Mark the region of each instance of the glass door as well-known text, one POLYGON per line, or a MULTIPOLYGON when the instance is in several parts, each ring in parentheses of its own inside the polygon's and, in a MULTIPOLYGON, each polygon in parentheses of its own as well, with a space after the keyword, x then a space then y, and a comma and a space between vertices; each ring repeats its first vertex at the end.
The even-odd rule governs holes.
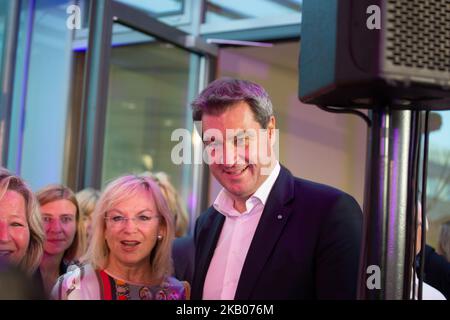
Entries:
POLYGON ((81 145, 77 170, 79 178, 77 189, 88 187, 101 188, 110 180, 127 173, 142 174, 146 172, 165 172, 184 200, 192 221, 206 207, 207 195, 207 177, 205 173, 206 168, 201 164, 186 163, 178 164, 171 158, 173 147, 181 141, 172 141, 172 133, 179 128, 193 134, 194 127, 192 121, 190 103, 209 80, 217 51, 216 47, 204 43, 199 39, 160 22, 139 10, 114 1, 95 1, 91 8, 91 21, 102 20, 106 22, 101 25, 91 23, 90 36, 85 73, 82 123, 83 122, 81 145))

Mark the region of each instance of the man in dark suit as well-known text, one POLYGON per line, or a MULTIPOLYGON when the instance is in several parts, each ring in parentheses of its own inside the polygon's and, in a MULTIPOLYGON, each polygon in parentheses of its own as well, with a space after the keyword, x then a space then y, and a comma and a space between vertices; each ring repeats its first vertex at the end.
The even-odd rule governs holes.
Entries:
POLYGON ((195 250, 193 237, 191 235, 187 235, 183 237, 177 238, 173 241, 172 251, 172 255, 174 270, 174 276, 179 280, 183 281, 187 281, 192 284, 194 269, 195 250))
POLYGON ((192 299, 356 299, 357 280, 362 224, 362 215, 360 207, 352 197, 334 188, 297 178, 278 163, 273 149, 276 141, 275 120, 270 99, 263 87, 251 82, 227 78, 217 80, 210 84, 193 103, 193 119, 201 122, 201 130, 210 170, 223 187, 213 205, 197 219, 194 238, 196 250, 194 278, 192 288, 192 299))
MULTIPOLYGON (((428 245, 425 245, 425 256, 424 273, 424 277, 423 281, 430 285, 441 292, 447 300, 450 300, 450 262, 447 261, 444 256, 439 255, 434 248, 428 245)), ((416 263, 416 269, 419 279, 421 275, 420 270, 419 260, 417 258, 416 263)))

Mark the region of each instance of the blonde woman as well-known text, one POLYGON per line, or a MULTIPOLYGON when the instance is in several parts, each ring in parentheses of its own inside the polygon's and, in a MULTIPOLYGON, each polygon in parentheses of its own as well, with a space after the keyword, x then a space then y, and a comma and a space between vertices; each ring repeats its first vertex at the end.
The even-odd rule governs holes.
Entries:
POLYGON ((86 242, 88 245, 91 237, 92 221, 92 214, 95 208, 97 202, 100 196, 100 192, 92 188, 86 188, 76 193, 76 197, 79 205, 86 237, 86 242))
POLYGON ((92 236, 85 259, 86 264, 69 272, 60 278, 52 293, 54 299, 74 300, 166 300, 185 299, 189 297, 189 286, 172 277, 171 246, 174 235, 173 219, 158 185, 151 178, 131 175, 127 175, 110 182, 102 193, 93 215, 93 223, 92 236))
POLYGON ((62 185, 54 184, 45 187, 37 192, 37 197, 40 207, 46 238, 44 246, 44 254, 39 269, 45 291, 49 293, 55 284, 58 277, 66 272, 69 265, 77 262, 81 254, 84 254, 85 248, 85 240, 83 224, 77 200, 73 191, 67 187, 62 185))
POLYGON ((34 194, 24 181, 19 177, 14 175, 0 166, 0 257, 5 259, 10 263, 18 266, 29 275, 32 275, 38 267, 43 253, 44 237, 45 237, 43 229, 38 206, 34 194))

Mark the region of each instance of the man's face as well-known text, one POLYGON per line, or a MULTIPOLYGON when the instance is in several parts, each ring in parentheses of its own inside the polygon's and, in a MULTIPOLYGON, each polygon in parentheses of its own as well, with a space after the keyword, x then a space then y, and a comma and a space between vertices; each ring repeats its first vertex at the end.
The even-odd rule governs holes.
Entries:
POLYGON ((269 174, 262 174, 261 169, 273 165, 273 155, 271 139, 274 137, 275 120, 272 116, 268 125, 266 134, 261 132, 261 125, 256 121, 253 113, 249 105, 245 102, 240 102, 228 108, 223 113, 216 115, 204 114, 202 118, 202 126, 205 143, 209 149, 208 153, 210 154, 209 166, 212 173, 222 186, 234 196, 240 199, 246 199, 254 193, 267 177, 269 174))

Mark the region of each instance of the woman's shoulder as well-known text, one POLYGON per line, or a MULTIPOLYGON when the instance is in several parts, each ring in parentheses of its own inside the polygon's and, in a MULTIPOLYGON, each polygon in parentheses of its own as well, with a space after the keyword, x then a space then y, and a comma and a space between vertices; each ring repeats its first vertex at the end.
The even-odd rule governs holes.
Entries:
POLYGON ((85 299, 84 295, 87 294, 92 295, 92 292, 97 292, 98 282, 95 270, 90 264, 84 264, 80 265, 71 265, 67 272, 59 277, 52 291, 51 296, 54 299, 58 300, 81 299, 85 299))
POLYGON ((87 264, 82 263, 80 260, 65 260, 63 259, 60 266, 60 270, 62 273, 60 274, 65 274, 77 268, 86 268, 87 264))
POLYGON ((91 264, 70 264, 67 269, 66 273, 65 273, 58 278, 60 279, 65 280, 77 278, 83 279, 87 273, 95 272, 95 271, 91 264))

